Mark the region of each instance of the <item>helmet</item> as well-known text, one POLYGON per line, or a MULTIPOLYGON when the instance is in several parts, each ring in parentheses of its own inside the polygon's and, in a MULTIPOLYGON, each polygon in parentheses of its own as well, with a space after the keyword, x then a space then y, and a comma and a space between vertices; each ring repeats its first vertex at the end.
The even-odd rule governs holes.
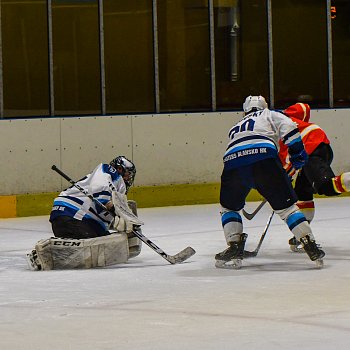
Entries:
POLYGON ((254 110, 262 110, 266 108, 268 108, 268 106, 266 102, 264 97, 259 95, 260 96, 251 96, 251 95, 246 98, 244 103, 243 104, 243 109, 246 114, 254 110))
POLYGON ((110 162, 110 165, 116 169, 121 176, 122 176, 126 186, 126 191, 127 193, 129 189, 132 185, 133 184, 136 173, 136 168, 134 164, 124 156, 118 156, 110 162))
POLYGON ((310 107, 308 104, 304 103, 297 103, 295 104, 290 106, 286 109, 283 112, 289 117, 293 117, 302 121, 309 122, 310 116, 310 107))

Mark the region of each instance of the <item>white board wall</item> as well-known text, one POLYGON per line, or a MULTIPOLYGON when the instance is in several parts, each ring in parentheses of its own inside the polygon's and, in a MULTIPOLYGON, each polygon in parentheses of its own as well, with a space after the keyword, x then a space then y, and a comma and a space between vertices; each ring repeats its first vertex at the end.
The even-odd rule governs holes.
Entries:
MULTIPOLYGON (((222 168, 222 156, 227 144, 227 130, 242 117, 242 112, 223 112, 221 113, 205 113, 111 116, 5 120, 0 120, 0 195, 54 192, 59 191, 67 186, 67 182, 51 170, 51 166, 55 164, 74 179, 78 179, 90 171, 100 162, 108 162, 118 155, 125 155, 134 161, 137 167, 136 186, 145 186, 196 183, 208 183, 219 182, 222 168)), ((348 141, 350 137, 350 109, 340 110, 312 110, 311 120, 325 129, 331 141, 335 155, 333 167, 337 172, 350 170, 348 141)))

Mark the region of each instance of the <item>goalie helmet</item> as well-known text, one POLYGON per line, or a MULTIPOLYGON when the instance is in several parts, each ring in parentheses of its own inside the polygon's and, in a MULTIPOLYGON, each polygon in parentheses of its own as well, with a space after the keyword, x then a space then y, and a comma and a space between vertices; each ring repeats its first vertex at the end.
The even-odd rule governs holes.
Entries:
POLYGON ((124 156, 118 156, 110 162, 110 165, 116 169, 121 176, 122 176, 126 186, 126 191, 127 193, 129 189, 132 185, 133 184, 136 173, 136 168, 134 164, 128 159, 124 156))
POLYGON ((251 95, 246 98, 244 103, 243 104, 243 109, 245 113, 246 114, 252 111, 257 110, 262 110, 266 108, 268 108, 268 106, 264 97, 259 95, 260 96, 251 96, 251 95))

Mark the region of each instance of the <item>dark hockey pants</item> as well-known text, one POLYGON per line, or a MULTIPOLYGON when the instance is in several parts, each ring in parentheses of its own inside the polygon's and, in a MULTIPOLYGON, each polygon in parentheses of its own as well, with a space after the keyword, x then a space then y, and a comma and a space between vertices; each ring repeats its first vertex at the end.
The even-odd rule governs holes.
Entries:
POLYGON ((308 201, 313 200, 313 195, 317 193, 317 194, 329 196, 335 196, 340 194, 334 190, 332 178, 336 177, 331 167, 331 165, 333 158, 333 152, 331 147, 327 144, 321 143, 309 157, 307 162, 298 175, 295 184, 295 191, 300 201, 308 201))
POLYGON ((274 210, 280 210, 288 208, 297 201, 297 197, 293 189, 291 182, 280 161, 278 158, 269 158, 254 163, 250 165, 239 168, 228 170, 224 169, 221 177, 220 204, 229 210, 238 211, 244 207, 246 198, 250 190, 254 187, 268 201, 274 210))
POLYGON ((101 225, 96 222, 92 220, 78 220, 68 216, 57 216, 51 223, 53 232, 56 237, 65 238, 84 239, 97 237, 102 236, 109 234, 109 232, 104 230, 101 225))

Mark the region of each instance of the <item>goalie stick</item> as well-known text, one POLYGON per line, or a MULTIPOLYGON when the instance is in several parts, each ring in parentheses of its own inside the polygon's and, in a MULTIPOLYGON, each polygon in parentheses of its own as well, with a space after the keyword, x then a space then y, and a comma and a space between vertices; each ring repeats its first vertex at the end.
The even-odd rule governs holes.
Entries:
POLYGON ((258 244, 255 250, 253 251, 244 251, 244 258, 256 257, 259 251, 265 237, 271 222, 275 212, 273 210, 269 217, 266 225, 260 239, 258 244))
POLYGON ((252 220, 255 216, 266 203, 267 201, 265 198, 259 205, 252 213, 248 213, 243 207, 242 212, 245 218, 249 220, 252 220))
MULTIPOLYGON (((149 239, 145 236, 138 230, 133 230, 132 233, 157 253, 170 263, 173 264, 181 263, 188 259, 196 253, 192 247, 188 247, 184 249, 178 253, 174 255, 169 255, 165 253, 165 252, 149 239)), ((50 168, 55 171, 69 182, 81 192, 93 201, 104 210, 110 213, 115 217, 115 213, 107 209, 105 205, 91 195, 87 191, 54 165, 50 168)), ((125 210, 121 205, 118 209, 121 211, 125 210)), ((139 226, 144 223, 138 220, 137 216, 134 217, 140 222, 139 226)), ((132 213, 128 213, 128 216, 133 215, 132 213)))

